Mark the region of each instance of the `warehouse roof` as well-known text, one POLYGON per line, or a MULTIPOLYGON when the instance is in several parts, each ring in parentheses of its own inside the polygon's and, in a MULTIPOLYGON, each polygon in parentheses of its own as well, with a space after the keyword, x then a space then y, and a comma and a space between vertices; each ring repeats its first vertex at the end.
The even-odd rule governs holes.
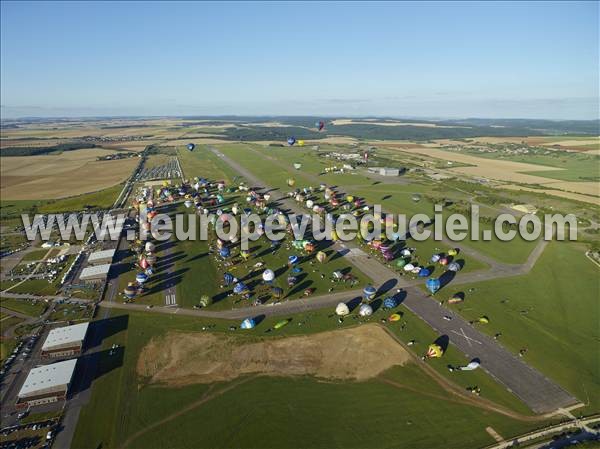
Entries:
POLYGON ((88 278, 94 278, 104 276, 106 276, 112 264, 102 264, 95 266, 87 267, 83 269, 80 275, 80 279, 84 280, 88 278))
POLYGON ((38 367, 31 369, 18 395, 20 398, 40 390, 51 389, 51 388, 69 384, 72 378, 76 365, 77 359, 74 359, 38 367))
POLYGON ((116 249, 106 249, 108 250, 103 250, 94 252, 90 254, 88 258, 88 262, 92 262, 100 260, 109 259, 113 260, 112 259, 114 256, 116 249))
POLYGON ((48 335, 42 347, 42 350, 47 350, 55 346, 83 341, 85 337, 89 324, 88 322, 57 328, 51 330, 48 335))

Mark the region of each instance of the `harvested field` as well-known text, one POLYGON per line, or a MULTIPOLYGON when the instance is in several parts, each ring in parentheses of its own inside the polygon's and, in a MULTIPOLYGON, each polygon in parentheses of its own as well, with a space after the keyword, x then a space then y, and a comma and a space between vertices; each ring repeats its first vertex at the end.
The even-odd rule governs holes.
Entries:
POLYGON ((326 332, 305 336, 299 336, 246 343, 237 337, 204 333, 169 333, 163 337, 153 339, 143 348, 137 363, 137 373, 151 382, 178 386, 219 381, 228 381, 247 374, 254 374, 270 376, 313 376, 324 379, 362 381, 374 377, 395 365, 402 365, 410 360, 409 354, 389 335, 377 325, 364 325, 355 328, 326 332))
POLYGON ((15 157, 2 158, 0 174, 1 176, 0 193, 3 199, 17 200, 38 199, 56 199, 105 189, 121 182, 130 175, 138 162, 138 158, 132 158, 108 161, 96 161, 97 156, 112 154, 111 150, 95 149, 83 149, 54 155, 15 157))
POLYGON ((431 128, 472 128, 469 126, 460 126, 442 125, 438 125, 434 123, 416 123, 396 121, 386 121, 388 122, 377 121, 377 119, 363 119, 359 120, 347 119, 338 119, 331 122, 334 125, 363 125, 394 126, 409 126, 431 128))

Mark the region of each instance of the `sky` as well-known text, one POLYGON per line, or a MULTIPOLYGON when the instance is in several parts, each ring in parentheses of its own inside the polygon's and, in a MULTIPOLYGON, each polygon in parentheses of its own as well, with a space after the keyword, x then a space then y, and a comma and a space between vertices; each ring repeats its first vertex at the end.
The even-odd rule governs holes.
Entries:
POLYGON ((592 119, 599 118, 599 2, 433 2, 429 3, 355 2, 44 2, 1 1, 0 105, 2 118, 29 116, 174 115, 262 115, 377 116, 446 118, 473 117, 504 118, 592 119))

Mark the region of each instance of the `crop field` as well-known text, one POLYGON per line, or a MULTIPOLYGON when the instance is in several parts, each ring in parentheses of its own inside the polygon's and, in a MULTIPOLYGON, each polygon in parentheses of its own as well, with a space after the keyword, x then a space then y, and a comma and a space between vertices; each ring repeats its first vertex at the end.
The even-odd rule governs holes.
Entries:
POLYGON ((13 157, 2 158, 0 193, 4 201, 9 200, 56 199, 105 189, 121 182, 129 176, 138 162, 136 158, 105 161, 97 161, 96 156, 111 154, 112 151, 97 149, 87 149, 67 152, 57 155, 13 157))
MULTIPOLYGON (((514 419, 453 397, 412 362, 391 369, 367 381, 320 381, 311 376, 276 375, 267 377, 247 375, 233 381, 172 387, 164 383, 152 384, 149 379, 137 374, 140 355, 152 339, 161 338, 173 331, 196 332, 203 326, 215 325, 216 336, 226 331, 227 322, 185 317, 113 312, 113 324, 116 328, 104 342, 103 348, 116 343, 124 347, 122 363, 116 364, 108 357, 101 361, 103 375, 94 381, 91 401, 82 409, 73 444, 73 448, 96 447, 136 447, 153 448, 173 445, 179 447, 261 447, 296 448, 300 440, 311 447, 344 447, 387 446, 401 439, 415 448, 427 448, 445 434, 460 446, 484 446, 494 441, 484 428, 491 426, 502 435, 509 436, 542 425, 545 421, 533 420, 519 414, 523 407, 482 372, 465 373, 468 378, 452 377, 461 384, 477 383, 485 394, 517 412, 514 419), (394 428, 393 432, 374 432, 367 440, 355 431, 357 424, 374 421, 381 429, 394 428), (244 425, 249 420, 255 422, 257 415, 264 426, 244 425)), ((292 324, 282 329, 284 335, 309 334, 331 326, 326 311, 293 317, 292 324), (305 322, 305 326, 294 326, 294 322, 305 322)), ((396 332, 422 338, 431 338, 418 319, 406 316, 407 330, 396 332)), ((436 369, 449 375, 444 363, 464 363, 463 359, 451 348, 445 361, 435 361, 436 369)), ((260 337, 262 330, 255 329, 235 338, 251 342, 270 341, 271 337, 260 337)), ((342 326, 352 330, 356 324, 348 323, 342 326)), ((265 319, 264 326, 273 325, 265 319)))

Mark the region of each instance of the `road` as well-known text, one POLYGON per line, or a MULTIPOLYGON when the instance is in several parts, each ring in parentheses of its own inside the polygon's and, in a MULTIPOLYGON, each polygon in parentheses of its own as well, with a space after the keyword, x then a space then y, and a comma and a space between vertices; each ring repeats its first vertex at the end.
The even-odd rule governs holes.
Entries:
MULTIPOLYGON (((381 286, 387 285, 393 288, 405 288, 407 293, 403 304, 439 333, 448 336, 451 343, 464 353, 467 358, 479 357, 482 362, 481 367, 531 408, 535 413, 547 413, 580 403, 577 399, 541 373, 528 365, 494 340, 480 332, 459 315, 446 308, 412 284, 407 282, 393 271, 377 260, 372 258, 351 242, 337 242, 332 246, 345 258, 381 286), (451 317, 449 321, 444 318, 451 317)), ((461 277, 467 281, 491 279, 521 274, 523 270, 530 270, 543 251, 546 244, 538 244, 523 266, 502 264, 469 248, 464 252, 489 264, 489 270, 479 273, 471 273, 461 277)), ((209 147, 212 152, 252 184, 269 190, 273 190, 248 170, 213 147, 209 147)), ((297 214, 305 213, 295 201, 283 196, 278 201, 297 214)), ((319 299, 320 304, 325 305, 326 301, 319 299)))

